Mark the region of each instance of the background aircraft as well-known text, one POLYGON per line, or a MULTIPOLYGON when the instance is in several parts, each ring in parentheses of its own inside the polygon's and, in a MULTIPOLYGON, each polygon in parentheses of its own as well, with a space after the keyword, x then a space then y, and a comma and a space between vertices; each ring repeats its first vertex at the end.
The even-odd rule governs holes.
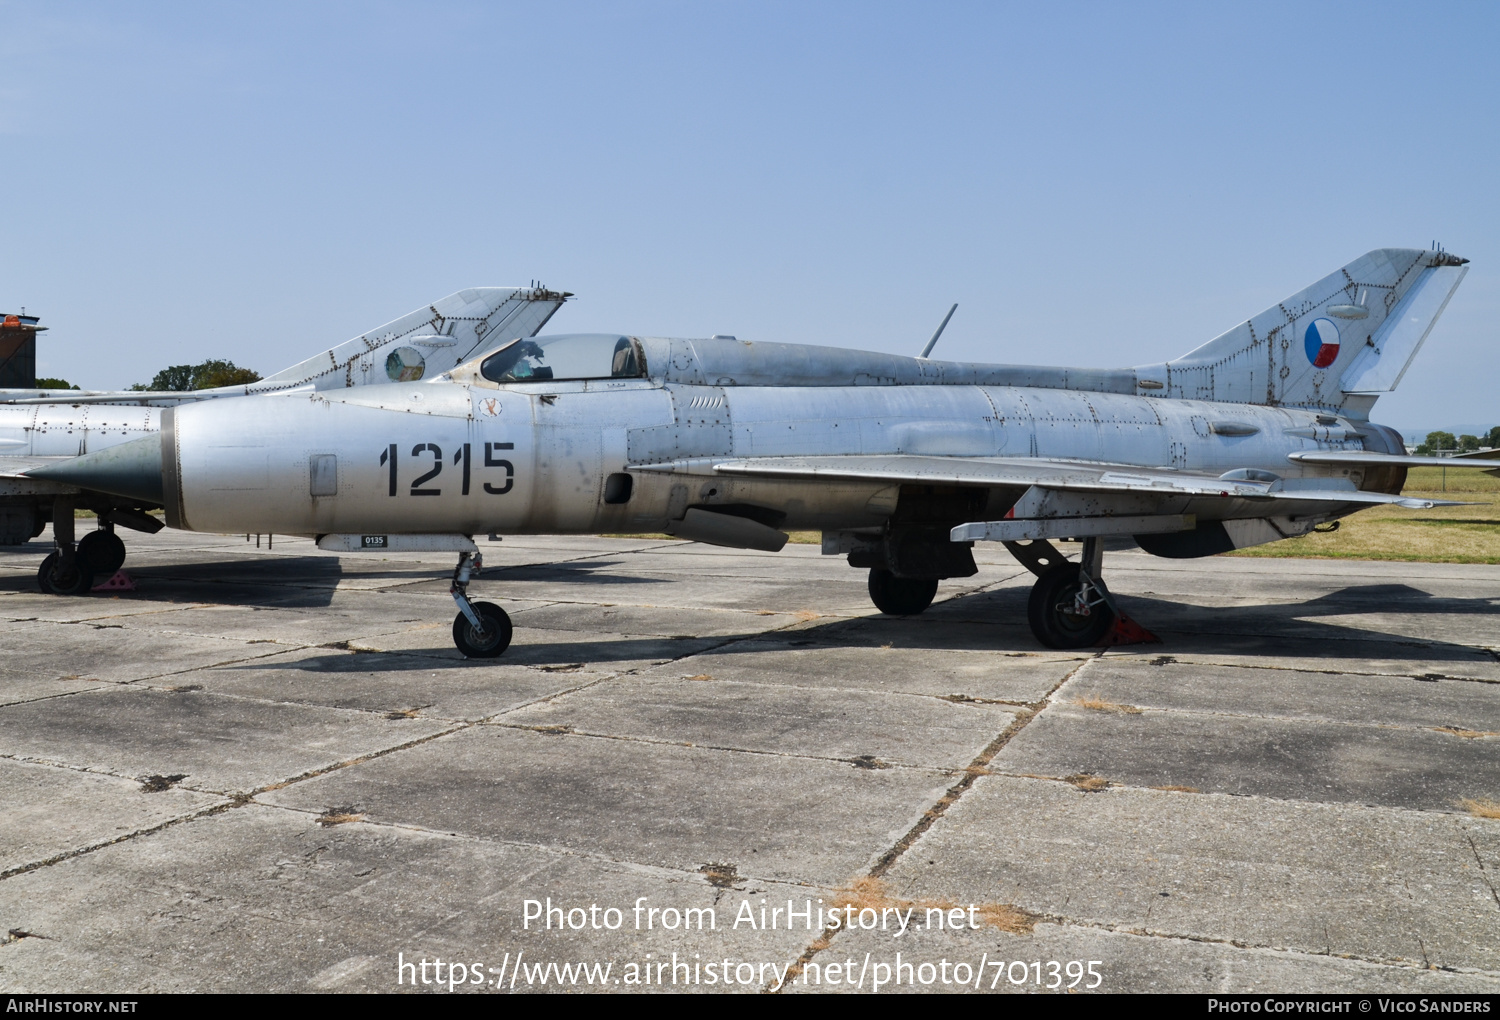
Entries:
POLYGON ((1408 466, 1438 461, 1406 455, 1400 435, 1368 419, 1378 395, 1394 389, 1465 274, 1465 261, 1441 251, 1375 250, 1179 359, 1130 369, 1101 370, 952 363, 822 347, 587 334, 519 340, 427 383, 184 405, 163 410, 160 434, 29 473, 164 511, 168 526, 185 530, 314 534, 324 550, 456 550, 454 638, 467 656, 499 655, 511 637, 504 610, 466 597, 479 532, 575 533, 665 530, 686 538, 743 548, 780 550, 790 529, 822 529, 824 550, 868 571, 871 598, 886 613, 920 613, 931 603, 940 579, 974 574, 973 541, 1002 541, 1036 575, 1028 621, 1043 644, 1073 648, 1098 642, 1119 614, 1101 576, 1103 537, 1128 536, 1157 556, 1196 557, 1294 536, 1372 504, 1436 505, 1400 495, 1408 466), (1082 563, 1068 563, 1047 540, 1084 538, 1082 563))
POLYGON ((146 512, 148 508, 58 482, 22 477, 23 470, 100 450, 157 432, 163 407, 255 394, 325 391, 400 381, 405 382, 434 377, 513 338, 533 336, 572 294, 537 286, 524 288, 475 288, 458 292, 251 384, 190 391, 98 391, 0 390, 0 545, 19 545, 38 535, 49 520, 71 517, 80 508, 98 512, 100 528, 78 543, 78 554, 90 563, 89 575, 110 576, 124 561, 126 549, 115 533, 115 525, 150 533, 162 528, 160 520, 146 512))

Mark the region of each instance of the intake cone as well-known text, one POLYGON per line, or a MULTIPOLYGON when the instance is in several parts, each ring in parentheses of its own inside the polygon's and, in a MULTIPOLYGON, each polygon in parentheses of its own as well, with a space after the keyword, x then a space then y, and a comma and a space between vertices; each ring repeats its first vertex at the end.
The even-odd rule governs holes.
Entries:
POLYGON ((22 472, 28 477, 58 482, 141 502, 162 505, 164 489, 162 473, 162 437, 153 435, 57 463, 22 472))

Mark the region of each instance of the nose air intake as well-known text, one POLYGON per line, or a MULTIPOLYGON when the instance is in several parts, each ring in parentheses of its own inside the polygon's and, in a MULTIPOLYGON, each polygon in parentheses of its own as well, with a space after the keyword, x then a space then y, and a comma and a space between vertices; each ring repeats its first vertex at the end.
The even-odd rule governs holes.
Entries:
POLYGON ((25 474, 29 477, 58 482, 146 503, 164 504, 162 459, 163 437, 152 435, 59 463, 29 470, 25 474))

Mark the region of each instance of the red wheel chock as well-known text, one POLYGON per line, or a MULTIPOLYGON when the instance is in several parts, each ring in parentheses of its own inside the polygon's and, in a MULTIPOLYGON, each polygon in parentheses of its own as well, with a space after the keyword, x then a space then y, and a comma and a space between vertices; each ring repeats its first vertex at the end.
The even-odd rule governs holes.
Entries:
POLYGON ((117 570, 109 579, 102 583, 94 586, 90 591, 95 592, 108 592, 131 591, 136 590, 136 586, 129 576, 122 570, 117 570))
POLYGON ((1121 613, 1117 613, 1114 622, 1098 644, 1103 647, 1149 643, 1162 643, 1161 639, 1130 618, 1121 613))

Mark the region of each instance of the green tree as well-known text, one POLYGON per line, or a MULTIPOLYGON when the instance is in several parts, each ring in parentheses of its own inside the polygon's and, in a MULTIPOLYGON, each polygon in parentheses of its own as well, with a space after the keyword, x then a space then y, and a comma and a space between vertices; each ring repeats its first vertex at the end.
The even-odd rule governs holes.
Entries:
POLYGON ((159 371, 145 388, 154 391, 184 391, 191 390, 192 366, 186 365, 176 365, 159 371))
POLYGON ((1458 442, 1457 449, 1462 452, 1470 452, 1477 451, 1481 445, 1480 440, 1477 436, 1464 434, 1458 437, 1458 442))
POLYGON ((172 391, 185 391, 246 384, 260 380, 261 376, 253 370, 237 366, 231 361, 219 359, 210 359, 195 365, 181 365, 171 366, 157 373, 149 384, 135 384, 131 390, 172 391))
POLYGON ((262 378, 259 373, 247 368, 242 368, 227 360, 207 360, 192 368, 191 389, 205 389, 225 386, 242 385, 258 381, 262 378))
POLYGON ((1439 451, 1456 449, 1458 442, 1457 438, 1451 433, 1443 431, 1433 431, 1428 433, 1419 449, 1423 450, 1425 455, 1436 455, 1439 451))
POLYGON ((1483 445, 1489 446, 1492 448, 1500 448, 1500 424, 1491 428, 1487 435, 1483 445))
POLYGON ((71 384, 65 380, 59 378, 48 377, 36 379, 36 387, 40 389, 67 390, 79 390, 79 386, 71 384))

